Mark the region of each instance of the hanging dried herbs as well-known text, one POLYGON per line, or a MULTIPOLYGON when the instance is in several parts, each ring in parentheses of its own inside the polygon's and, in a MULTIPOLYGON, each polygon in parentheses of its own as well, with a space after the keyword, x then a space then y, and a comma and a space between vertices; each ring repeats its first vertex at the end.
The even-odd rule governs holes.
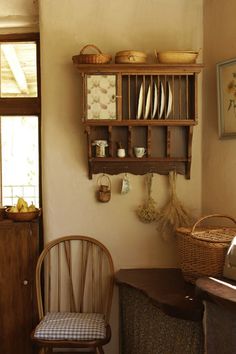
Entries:
POLYGON ((185 208, 181 202, 178 198, 176 191, 176 185, 177 173, 174 171, 169 172, 169 173, 169 178, 170 198, 166 205, 162 209, 157 220, 157 228, 161 233, 162 237, 165 238, 168 233, 173 233, 176 228, 182 226, 191 226, 193 219, 189 212, 185 208))
POLYGON ((152 173, 148 173, 145 177, 145 182, 147 190, 147 198, 143 205, 139 206, 137 210, 137 215, 141 222, 145 223, 149 223, 153 222, 157 219, 158 213, 158 211, 156 207, 156 203, 152 197, 151 196, 151 192, 153 175, 152 173))

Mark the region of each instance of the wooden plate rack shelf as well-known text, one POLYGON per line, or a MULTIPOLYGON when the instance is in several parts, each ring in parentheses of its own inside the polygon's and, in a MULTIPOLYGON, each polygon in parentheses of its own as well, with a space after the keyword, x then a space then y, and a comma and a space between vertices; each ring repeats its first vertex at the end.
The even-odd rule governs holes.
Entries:
POLYGON ((88 156, 89 178, 98 173, 117 174, 124 172, 140 175, 150 172, 162 174, 167 174, 171 170, 184 175, 189 179, 191 169, 193 128, 197 123, 198 114, 197 109, 198 104, 197 93, 197 77, 203 66, 199 64, 180 65, 150 64, 74 64, 82 77, 83 93, 83 122, 87 136, 87 150, 88 156), (106 140, 107 144, 105 157, 96 157, 95 140, 106 140), (133 151, 135 146, 142 146, 146 148, 146 155, 141 158, 136 158, 133 151), (117 157, 117 142, 126 150, 126 158, 117 157))

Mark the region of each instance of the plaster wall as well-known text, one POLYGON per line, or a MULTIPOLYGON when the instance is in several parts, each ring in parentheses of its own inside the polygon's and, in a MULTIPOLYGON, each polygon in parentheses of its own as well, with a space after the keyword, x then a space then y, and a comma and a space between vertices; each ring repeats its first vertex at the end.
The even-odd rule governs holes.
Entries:
MULTIPOLYGON (((104 52, 114 54, 120 50, 130 49, 143 50, 149 54, 149 63, 154 61, 154 50, 183 49, 195 50, 202 48, 203 34, 202 17, 203 5, 202 0, 128 0, 113 1, 109 0, 42 0, 39 5, 41 44, 42 98, 42 154, 44 229, 46 242, 61 235, 76 234, 91 235, 105 244, 111 252, 116 268, 176 266, 178 263, 174 239, 168 242, 164 241, 158 233, 155 224, 143 224, 136 217, 135 210, 143 201, 145 193, 143 176, 129 175, 133 190, 125 196, 119 193, 122 175, 111 177, 112 185, 112 197, 109 203, 103 204, 96 201, 95 194, 97 187, 97 175, 90 181, 87 176, 86 147, 86 138, 80 118, 81 114, 81 89, 79 76, 72 64, 71 57, 79 52, 83 46, 89 43, 95 44, 104 52)), ((177 182, 178 196, 194 215, 201 214, 201 172, 202 168, 201 157, 201 77, 200 75, 199 90, 199 124, 194 130, 191 176, 191 180, 186 180, 183 176, 179 176, 177 182)), ((153 196, 159 208, 167 201, 168 180, 166 176, 155 175, 153 183, 153 196)), ((106 353, 118 354, 118 330, 117 293, 115 293, 112 317, 113 337, 111 344, 107 346, 106 353)))
POLYGON ((38 15, 38 0, 8 0, 10 1, 3 0, 1 3, 1 16, 14 16, 12 15, 31 16, 38 15))
POLYGON ((38 0, 13 0, 5 1, 7 0, 2 0, 0 6, 0 34, 10 33, 29 32, 38 31, 38 0))
POLYGON ((204 62, 205 66, 203 95, 204 99, 203 122, 203 181, 202 185, 203 213, 207 214, 216 212, 236 216, 236 205, 235 201, 236 197, 235 179, 236 167, 236 139, 218 139, 218 132, 217 92, 216 65, 219 62, 234 58, 236 58, 235 23, 236 2, 232 0, 225 1, 221 0, 210 0, 204 2, 204 62))

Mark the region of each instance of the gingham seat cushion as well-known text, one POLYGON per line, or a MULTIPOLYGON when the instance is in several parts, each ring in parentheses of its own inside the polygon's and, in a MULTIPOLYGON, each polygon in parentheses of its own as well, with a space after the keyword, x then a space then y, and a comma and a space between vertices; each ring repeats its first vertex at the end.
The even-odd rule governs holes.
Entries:
POLYGON ((35 330, 34 337, 39 339, 48 340, 86 340, 101 339, 105 338, 106 334, 106 328, 103 314, 93 313, 80 313, 58 312, 53 312, 45 314, 45 316, 38 325, 35 330))

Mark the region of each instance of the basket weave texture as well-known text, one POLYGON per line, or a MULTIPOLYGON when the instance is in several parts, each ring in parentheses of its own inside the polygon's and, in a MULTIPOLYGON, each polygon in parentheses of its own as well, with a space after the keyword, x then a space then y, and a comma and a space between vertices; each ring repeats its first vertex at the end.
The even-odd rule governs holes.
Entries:
POLYGON ((230 219, 236 224, 236 220, 229 216, 218 214, 213 214, 201 218, 194 224, 192 228, 187 228, 181 227, 177 229, 177 247, 179 255, 180 264, 185 280, 194 283, 198 278, 206 276, 221 276, 223 272, 223 269, 226 253, 231 241, 236 234, 236 229, 227 227, 203 228, 204 227, 199 228, 199 224, 204 220, 214 217, 221 217, 230 219))
POLYGON ((104 64, 108 63, 112 60, 112 56, 111 55, 102 53, 100 49, 94 45, 92 44, 88 44, 82 48, 79 55, 76 55, 72 57, 73 63, 76 64, 104 64), (84 52, 87 48, 91 48, 95 49, 98 53, 99 54, 84 54, 84 52))

